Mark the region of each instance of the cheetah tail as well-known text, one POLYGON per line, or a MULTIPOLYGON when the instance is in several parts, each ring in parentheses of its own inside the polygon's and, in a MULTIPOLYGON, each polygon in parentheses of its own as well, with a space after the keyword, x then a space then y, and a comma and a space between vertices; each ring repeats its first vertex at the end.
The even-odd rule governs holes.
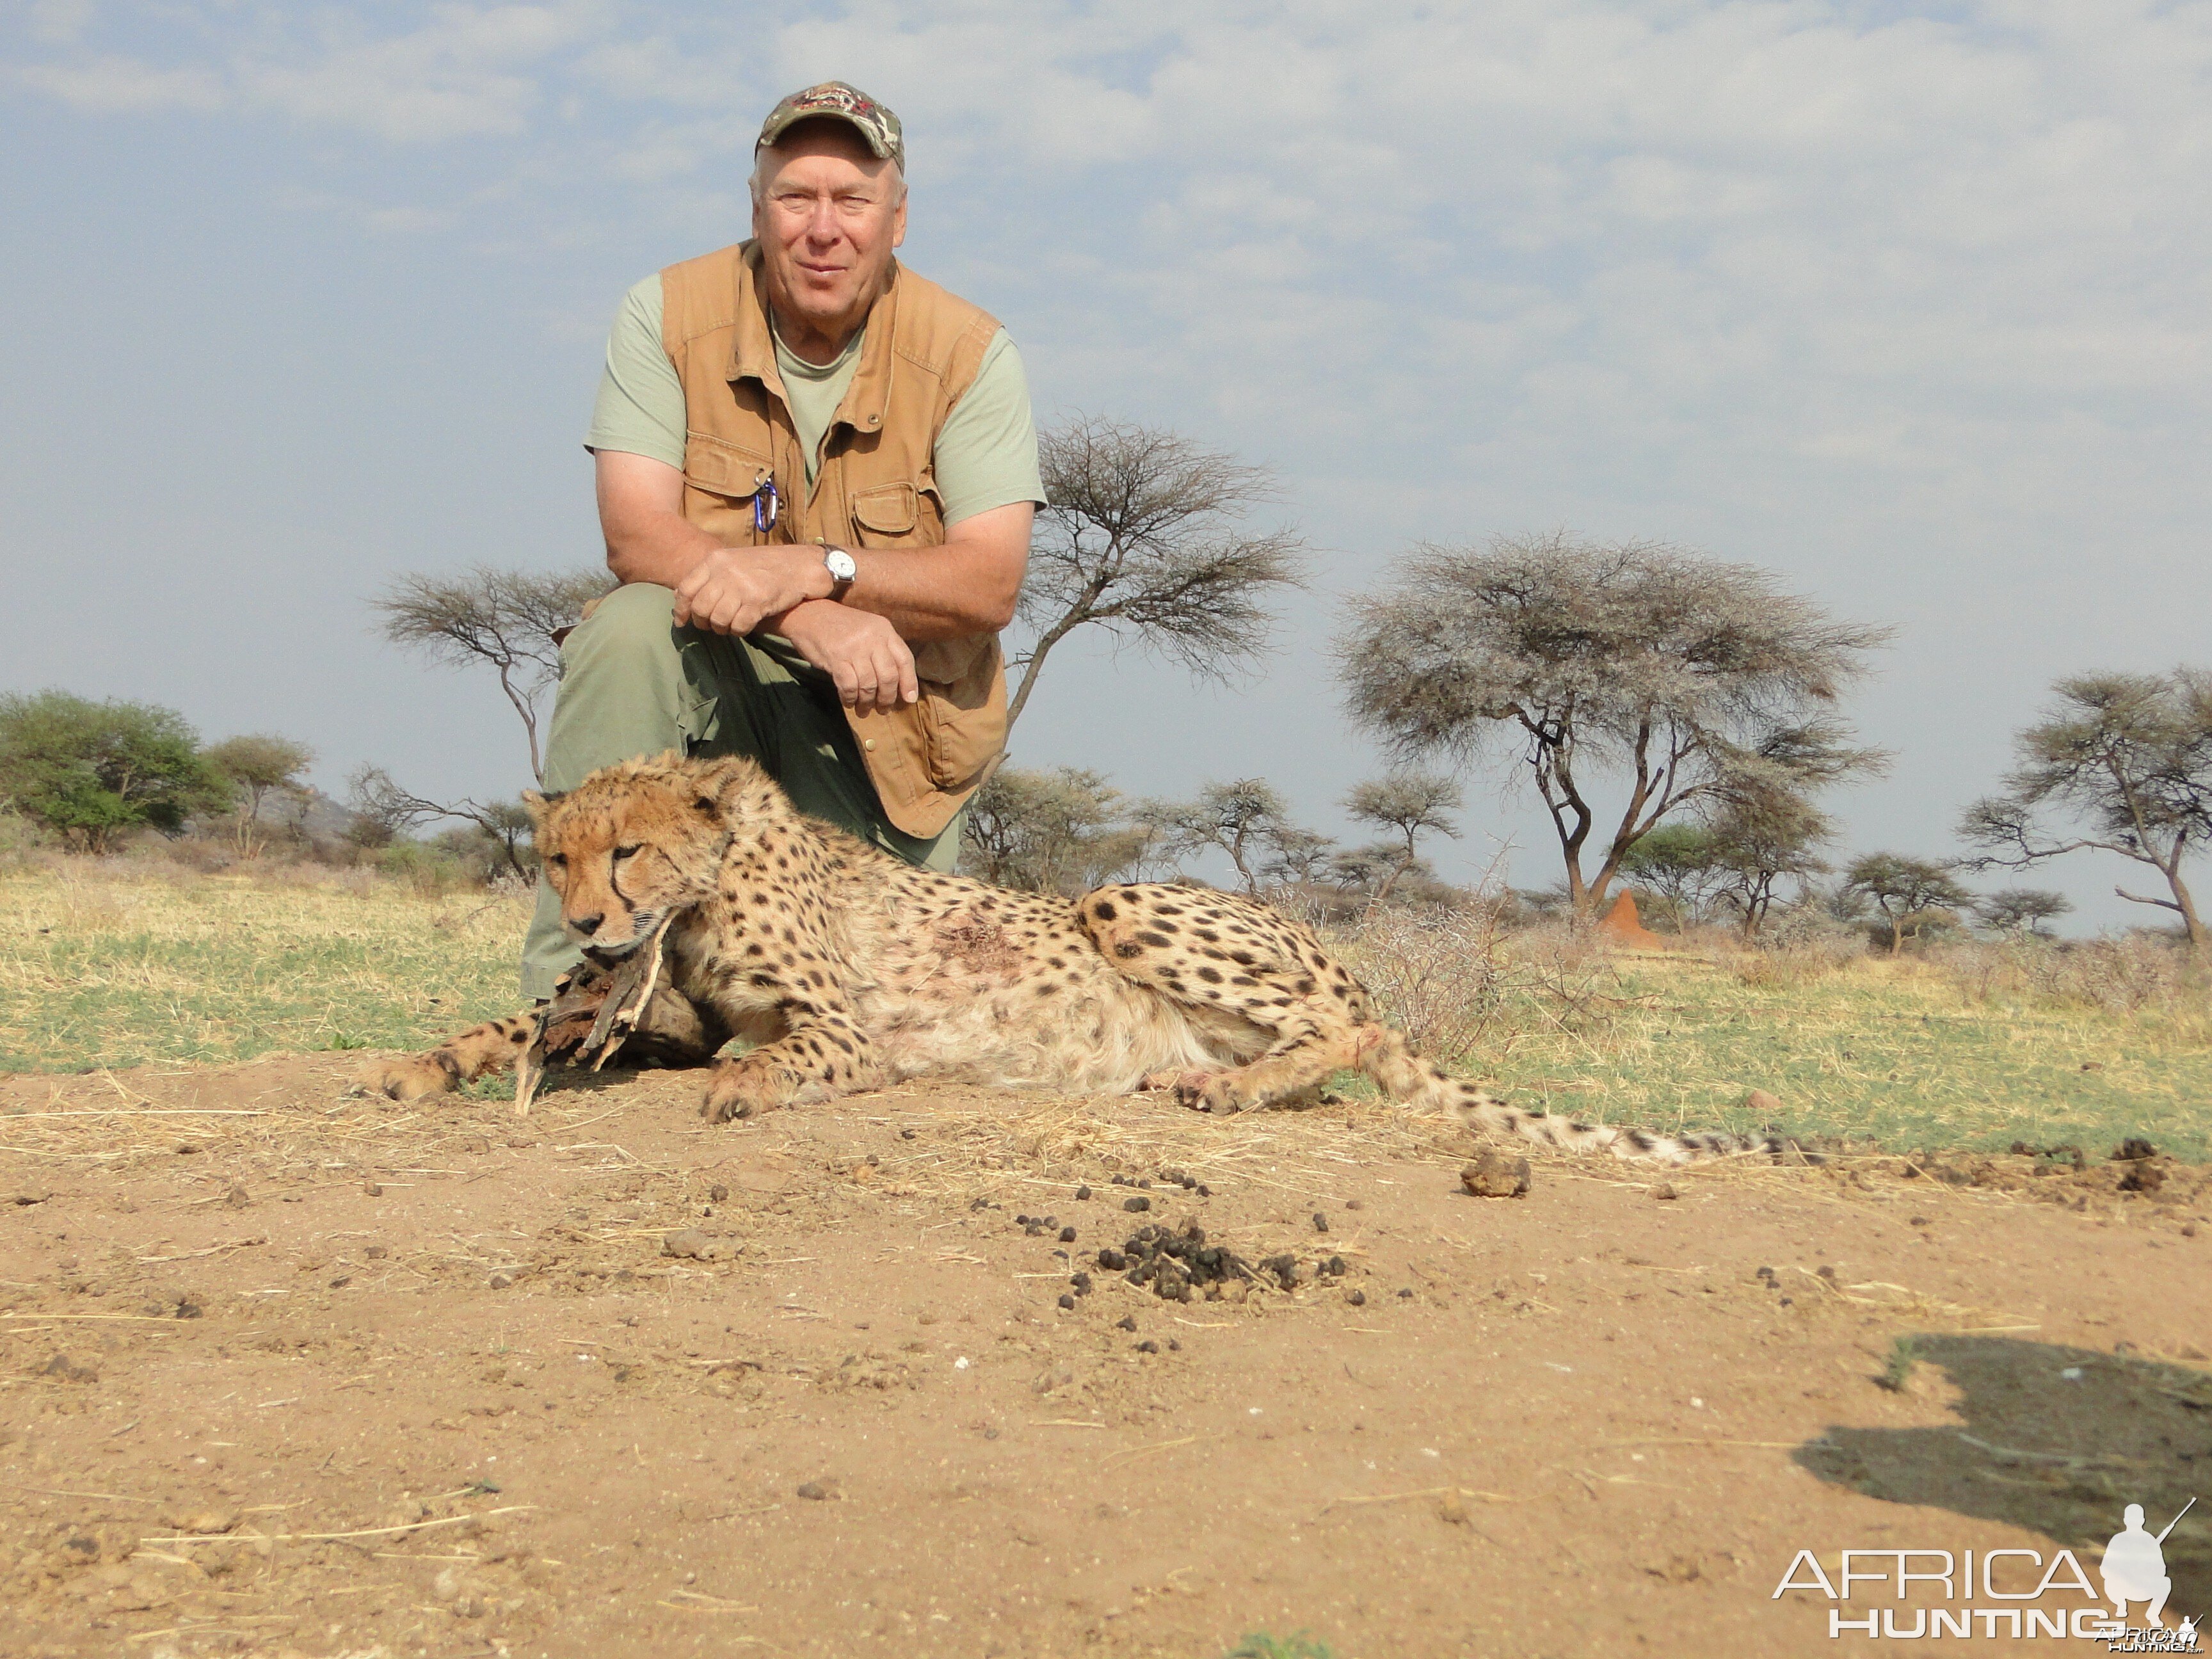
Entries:
POLYGON ((1682 1164, 1749 1153, 1777 1157, 1805 1155, 1795 1143, 1771 1134, 1745 1136, 1723 1132, 1692 1132, 1666 1135, 1642 1128, 1594 1124, 1547 1112, 1529 1112, 1504 1103, 1475 1083, 1451 1077, 1413 1051, 1399 1032, 1378 1026, 1379 1039, 1362 1045, 1361 1067, 1385 1092, 1410 1104, 1456 1112, 1473 1131, 1514 1137, 1578 1154, 1602 1151, 1623 1161, 1682 1164))

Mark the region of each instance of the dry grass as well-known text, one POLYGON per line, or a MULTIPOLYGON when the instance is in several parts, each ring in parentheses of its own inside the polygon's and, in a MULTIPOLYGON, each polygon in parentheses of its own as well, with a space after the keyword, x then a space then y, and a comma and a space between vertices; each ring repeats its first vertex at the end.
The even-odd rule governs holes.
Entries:
POLYGON ((1852 939, 1807 938, 1762 952, 1711 938, 1686 951, 1608 956, 1569 934, 1500 932, 1480 915, 1379 916, 1334 941, 1419 1043, 1446 1062, 1490 1079, 1520 1101, 1597 1120, 1668 1127, 1765 1127, 1899 1146, 2001 1150, 2014 1142, 2073 1142, 2098 1151, 2130 1135, 2192 1159, 2212 1156, 2212 995, 2184 957, 2154 939, 2100 943, 2059 951, 2043 945, 1955 947, 1930 958, 1869 958, 1852 939), (1779 1098, 1779 1109, 1750 1109, 1754 1089, 1779 1098))
POLYGON ((432 899, 368 872, 277 872, 269 876, 204 875, 172 864, 55 860, 0 872, 0 913, 8 919, 0 953, 0 1071, 64 1071, 166 1060, 223 1062, 271 1052, 419 1045, 450 1027, 511 1010, 516 998, 514 959, 527 908, 520 895, 474 891, 432 899))

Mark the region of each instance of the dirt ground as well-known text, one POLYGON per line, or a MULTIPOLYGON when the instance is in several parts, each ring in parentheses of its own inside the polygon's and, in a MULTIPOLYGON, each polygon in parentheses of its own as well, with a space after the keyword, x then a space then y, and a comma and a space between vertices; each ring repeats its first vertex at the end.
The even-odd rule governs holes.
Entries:
POLYGON ((1309 1632, 1343 1659, 1643 1652, 1715 1656, 1836 1652, 1818 1592, 1771 1594, 1801 1548, 1836 1572, 1843 1549, 2095 1550, 2138 1500, 2158 1528, 2193 1493, 2207 1499, 2166 1544, 2174 1613, 2212 1609, 2212 1197, 2202 1170, 2058 1156, 1656 1170, 1536 1156, 1525 1196, 1470 1197, 1462 1131, 1366 1103, 1210 1120, 1152 1099, 1068 1102, 975 1092, 890 1092, 708 1128, 682 1075, 556 1079, 527 1120, 493 1099, 402 1107, 347 1094, 356 1055, 0 1083, 0 1651, 13 1655, 457 1655, 1155 1656, 1216 1659, 1248 1632, 1309 1632), (1214 1250, 1184 1301, 1098 1264, 1149 1225, 1214 1250))

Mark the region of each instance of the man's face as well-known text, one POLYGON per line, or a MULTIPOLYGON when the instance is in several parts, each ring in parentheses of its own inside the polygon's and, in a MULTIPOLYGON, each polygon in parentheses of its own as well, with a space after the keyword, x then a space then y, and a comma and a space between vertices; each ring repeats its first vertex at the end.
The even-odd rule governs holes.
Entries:
POLYGON ((906 216, 902 183, 893 164, 872 155, 858 134, 842 121, 805 121, 785 133, 776 147, 759 155, 760 188, 754 204, 753 230, 763 252, 770 301, 790 325, 844 336, 865 321, 866 312, 887 281, 894 251, 903 240, 906 216))

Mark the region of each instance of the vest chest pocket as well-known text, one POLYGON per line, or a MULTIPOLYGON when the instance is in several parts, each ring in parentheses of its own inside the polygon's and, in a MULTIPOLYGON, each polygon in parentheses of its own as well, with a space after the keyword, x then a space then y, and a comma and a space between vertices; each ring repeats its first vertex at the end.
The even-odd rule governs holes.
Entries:
POLYGON ((915 483, 902 480, 859 489, 849 496, 854 540, 864 548, 913 544, 924 539, 925 501, 915 483))
POLYGON ((688 519, 728 544, 745 544, 762 539, 757 520, 755 496, 775 478, 769 457, 695 432, 688 435, 684 470, 688 519))

